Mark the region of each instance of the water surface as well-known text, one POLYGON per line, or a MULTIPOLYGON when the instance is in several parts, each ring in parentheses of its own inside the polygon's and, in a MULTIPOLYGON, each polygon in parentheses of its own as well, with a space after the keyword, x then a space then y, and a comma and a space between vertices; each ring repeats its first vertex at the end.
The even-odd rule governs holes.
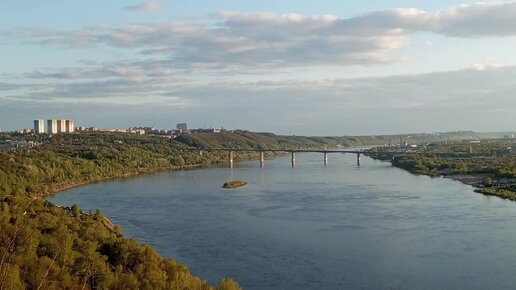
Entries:
POLYGON ((364 158, 362 167, 357 167, 354 155, 331 154, 329 166, 324 168, 322 154, 298 154, 296 169, 291 168, 288 156, 265 161, 266 168, 260 169, 256 160, 237 163, 234 169, 216 168, 164 173, 79 187, 57 194, 49 199, 61 205, 79 204, 83 210, 99 208, 121 226, 125 234, 153 246, 162 254, 187 264, 192 272, 214 284, 224 276, 234 277, 246 289, 514 289, 516 282, 516 203, 474 193, 470 187, 453 180, 413 175, 382 162, 364 158), (249 185, 235 190, 221 189, 222 183, 232 179, 245 179, 249 185))

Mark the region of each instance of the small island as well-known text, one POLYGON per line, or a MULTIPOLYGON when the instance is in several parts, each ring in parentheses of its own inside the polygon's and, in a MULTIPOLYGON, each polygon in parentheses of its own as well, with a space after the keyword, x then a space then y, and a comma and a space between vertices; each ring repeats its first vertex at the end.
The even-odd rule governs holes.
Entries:
POLYGON ((230 189, 242 187, 246 185, 247 183, 246 181, 242 180, 236 180, 232 181, 229 181, 224 183, 223 188, 230 189))

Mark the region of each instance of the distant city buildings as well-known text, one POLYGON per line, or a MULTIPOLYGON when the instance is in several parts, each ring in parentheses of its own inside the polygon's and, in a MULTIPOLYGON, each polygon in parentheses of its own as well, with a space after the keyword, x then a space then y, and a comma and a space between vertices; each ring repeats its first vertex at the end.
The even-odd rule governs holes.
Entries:
POLYGON ((34 120, 34 133, 38 134, 42 134, 46 133, 45 128, 45 121, 43 120, 34 120))
POLYGON ((221 129, 213 128, 207 128, 209 129, 203 128, 199 128, 201 129, 194 129, 190 131, 193 133, 220 133, 221 131, 221 129))
MULTIPOLYGON (((16 140, 8 140, 4 141, 0 141, 0 151, 11 151, 26 148, 26 149, 36 147, 36 146, 40 146, 42 143, 32 141, 16 140)), ((31 130, 32 132, 32 129, 28 129, 31 130)))
POLYGON ((23 134, 29 134, 34 132, 35 131, 31 128, 22 128, 24 129, 20 129, 16 132, 23 134))
POLYGON ((66 133, 66 124, 67 120, 65 120, 59 119, 61 120, 57 120, 57 133, 66 133))
POLYGON ((75 128, 77 132, 95 132, 100 130, 96 127, 95 126, 91 127, 80 126, 75 128))
POLYGON ((141 135, 145 135, 146 133, 150 133, 151 130, 148 128, 142 128, 132 127, 127 130, 126 131, 126 132, 141 135))
POLYGON ((47 134, 66 133, 71 133, 75 132, 75 124, 73 120, 67 119, 50 119, 46 121, 41 119, 39 120, 34 120, 34 128, 33 132, 38 134, 42 134, 47 133, 47 134))
POLYGON ((54 134, 58 133, 57 125, 58 126, 57 120, 53 119, 49 120, 47 120, 47 134, 54 134))
POLYGON ((189 130, 187 123, 176 123, 176 129, 159 129, 150 126, 144 127, 135 127, 112 129, 100 129, 96 127, 87 127, 83 126, 75 127, 74 120, 68 119, 50 119, 46 120, 38 119, 34 121, 34 129, 21 129, 17 131, 23 133, 52 134, 72 133, 77 132, 81 133, 86 132, 94 132, 98 131, 105 132, 130 133, 141 135, 152 135, 169 138, 174 138, 181 134, 196 133, 212 133, 227 132, 227 130, 222 128, 202 128, 189 130))
POLYGON ((188 130, 187 125, 187 123, 178 123, 176 126, 176 128, 178 131, 185 132, 188 130))
POLYGON ((66 133, 71 133, 75 132, 75 125, 74 120, 66 120, 66 133))

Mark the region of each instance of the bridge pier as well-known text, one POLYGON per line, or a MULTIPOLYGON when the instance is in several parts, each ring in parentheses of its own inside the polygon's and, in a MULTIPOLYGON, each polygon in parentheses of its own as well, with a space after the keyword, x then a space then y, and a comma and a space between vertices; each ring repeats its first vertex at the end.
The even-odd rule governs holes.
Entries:
POLYGON ((291 153, 291 160, 292 168, 295 168, 296 158, 295 153, 293 150, 291 153))
POLYGON ((361 153, 357 153, 357 166, 361 166, 361 153))
POLYGON ((264 152, 260 152, 260 168, 264 168, 264 152))
POLYGON ((228 156, 228 164, 229 168, 233 168, 233 164, 234 160, 233 161, 234 153, 233 151, 229 151, 228 156))
POLYGON ((324 152, 324 166, 326 167, 328 164, 328 153, 324 152))

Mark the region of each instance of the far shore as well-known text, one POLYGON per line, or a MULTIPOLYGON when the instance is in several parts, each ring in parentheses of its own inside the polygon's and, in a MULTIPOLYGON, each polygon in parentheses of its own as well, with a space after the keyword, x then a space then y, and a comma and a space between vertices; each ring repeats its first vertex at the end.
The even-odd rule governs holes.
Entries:
POLYGON ((455 175, 444 175, 441 177, 452 179, 477 188, 480 188, 482 184, 482 179, 491 175, 487 174, 457 174, 455 175))

